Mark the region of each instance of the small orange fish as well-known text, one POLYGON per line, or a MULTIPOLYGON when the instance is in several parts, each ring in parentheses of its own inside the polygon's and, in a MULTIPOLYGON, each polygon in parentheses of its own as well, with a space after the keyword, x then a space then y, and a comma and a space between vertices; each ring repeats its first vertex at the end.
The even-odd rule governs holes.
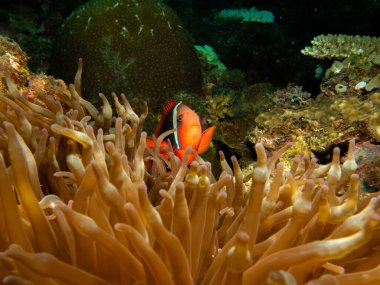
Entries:
MULTIPOLYGON (((201 126, 199 116, 192 110, 181 102, 176 104, 174 100, 170 100, 165 107, 159 124, 156 130, 156 137, 165 132, 172 129, 177 129, 174 133, 165 138, 165 141, 162 142, 160 146, 160 152, 166 156, 169 155, 162 149, 168 145, 168 141, 171 142, 175 155, 179 157, 182 161, 187 147, 191 146, 197 153, 201 153, 205 151, 211 142, 216 126, 209 127, 203 133, 201 126)), ((155 142, 151 139, 147 139, 147 146, 153 148, 155 142)), ((194 159, 194 155, 191 152, 187 163, 190 163, 194 159)))

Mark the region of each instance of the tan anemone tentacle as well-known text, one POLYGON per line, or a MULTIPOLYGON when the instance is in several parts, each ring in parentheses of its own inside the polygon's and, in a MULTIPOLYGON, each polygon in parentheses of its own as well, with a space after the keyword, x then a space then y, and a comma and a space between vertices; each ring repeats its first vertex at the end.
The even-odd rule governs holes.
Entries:
POLYGON ((6 228, 2 230, 7 233, 8 239, 17 244, 18 244, 28 251, 33 251, 32 244, 28 238, 22 223, 21 216, 18 210, 16 199, 10 178, 7 175, 8 172, 5 166, 4 158, 0 152, 0 181, 2 181, 2 187, 0 193, 1 216, 5 213, 4 217, 5 223, 6 228))
POLYGON ((83 150, 82 159, 84 165, 86 165, 90 162, 93 150, 93 143, 92 141, 87 134, 55 124, 51 125, 51 129, 54 133, 65 136, 79 143, 83 146, 83 150))
POLYGON ((190 266, 186 257, 186 253, 182 247, 180 242, 177 237, 166 229, 163 224, 157 212, 154 208, 150 203, 147 196, 146 189, 145 185, 141 184, 139 187, 140 201, 141 205, 147 224, 157 240, 165 250, 166 253, 169 259, 172 277, 175 284, 193 284, 190 270, 190 266))
POLYGON ((160 258, 157 254, 145 239, 138 233, 134 227, 124 224, 117 223, 115 226, 116 229, 126 234, 128 239, 135 245, 135 249, 137 250, 144 260, 152 274, 151 274, 154 278, 155 284, 163 284, 174 285, 174 284, 166 267, 160 258))
POLYGON ((47 253, 39 253, 35 254, 29 253, 25 251, 20 247, 14 244, 9 247, 5 254, 33 270, 43 276, 52 278, 73 284, 84 284, 105 285, 110 284, 103 280, 98 277, 76 267, 63 262, 59 260, 52 255, 47 253))
POLYGON ((75 228, 78 232, 88 237, 92 238, 95 242, 108 251, 114 255, 114 257, 118 259, 122 265, 123 272, 131 277, 138 282, 144 282, 145 278, 144 268, 139 260, 134 257, 131 253, 126 247, 121 244, 111 236, 98 227, 92 219, 82 214, 80 214, 72 210, 67 207, 61 207, 67 219, 75 228))
POLYGON ((51 253, 56 256, 60 256, 53 231, 48 223, 44 214, 38 204, 38 200, 42 198, 43 196, 39 183, 37 167, 36 167, 33 155, 25 144, 21 137, 15 130, 12 124, 4 122, 9 141, 8 147, 11 154, 12 170, 14 181, 19 199, 29 218, 34 228, 34 235, 38 243, 40 250, 51 253))

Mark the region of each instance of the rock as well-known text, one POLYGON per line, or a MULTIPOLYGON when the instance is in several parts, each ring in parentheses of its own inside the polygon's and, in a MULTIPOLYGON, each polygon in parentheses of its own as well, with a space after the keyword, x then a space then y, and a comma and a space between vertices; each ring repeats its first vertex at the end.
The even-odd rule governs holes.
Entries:
POLYGON ((130 0, 122 1, 100 0, 92 0, 79 7, 66 19, 56 40, 51 63, 51 72, 67 82, 72 82, 77 68, 79 58, 83 58, 82 93, 83 97, 93 102, 97 101, 99 92, 103 93, 110 97, 112 91, 118 93, 124 92, 134 106, 138 106, 142 101, 147 100, 151 111, 160 111, 162 106, 177 93, 181 91, 201 94, 202 84, 200 65, 189 33, 183 29, 179 20, 172 10, 159 1, 153 0, 130 0))

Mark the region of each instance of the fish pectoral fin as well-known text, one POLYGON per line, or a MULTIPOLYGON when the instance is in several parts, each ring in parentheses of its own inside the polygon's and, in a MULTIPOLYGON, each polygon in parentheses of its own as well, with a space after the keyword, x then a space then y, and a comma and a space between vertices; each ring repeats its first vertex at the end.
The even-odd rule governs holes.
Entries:
MULTIPOLYGON (((154 140, 151 138, 147 138, 146 141, 146 146, 153 149, 155 146, 155 140, 154 140)), ((160 145, 160 154, 164 149, 164 148, 169 146, 169 143, 165 141, 162 141, 160 145)))
POLYGON ((216 127, 217 126, 213 126, 208 128, 202 133, 200 142, 198 146, 197 152, 199 153, 203 153, 208 147, 212 139, 214 131, 215 131, 216 127))

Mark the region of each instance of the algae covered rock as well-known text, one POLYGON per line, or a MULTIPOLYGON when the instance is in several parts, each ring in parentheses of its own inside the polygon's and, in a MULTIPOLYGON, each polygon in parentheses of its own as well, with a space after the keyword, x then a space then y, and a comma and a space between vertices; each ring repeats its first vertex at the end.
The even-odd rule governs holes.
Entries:
POLYGON ((27 78, 30 73, 27 63, 28 63, 28 57, 18 44, 12 40, 6 37, 0 35, 0 92, 7 93, 6 77, 10 79, 18 86, 22 86, 27 83, 27 78))
POLYGON ((201 94, 202 80, 199 62, 189 33, 183 29, 179 20, 172 10, 159 1, 155 0, 126 0, 122 1, 102 0, 91 0, 78 8, 67 18, 56 41, 50 70, 57 76, 71 83, 77 69, 78 58, 83 58, 84 68, 82 78, 82 95, 89 100, 97 101, 99 91, 110 97, 111 92, 124 92, 132 103, 136 106, 146 99, 151 110, 157 111, 175 94, 182 91, 201 94))

